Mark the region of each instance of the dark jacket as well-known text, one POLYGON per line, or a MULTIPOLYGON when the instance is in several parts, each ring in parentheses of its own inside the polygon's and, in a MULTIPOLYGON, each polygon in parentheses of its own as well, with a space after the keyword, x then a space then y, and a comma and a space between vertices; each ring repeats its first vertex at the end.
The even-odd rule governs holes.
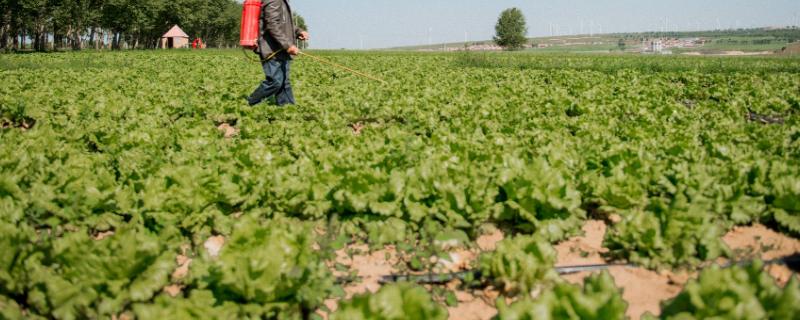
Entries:
POLYGON ((260 24, 259 53, 262 59, 266 59, 276 52, 281 51, 273 57, 279 59, 291 59, 291 56, 284 51, 291 46, 296 44, 296 39, 302 31, 294 26, 293 16, 288 0, 265 0, 262 5, 260 24))

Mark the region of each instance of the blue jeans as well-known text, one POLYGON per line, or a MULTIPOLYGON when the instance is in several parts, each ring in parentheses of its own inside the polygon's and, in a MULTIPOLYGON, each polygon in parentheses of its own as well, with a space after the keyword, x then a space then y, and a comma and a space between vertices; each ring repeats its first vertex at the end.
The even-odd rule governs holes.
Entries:
POLYGON ((247 99, 250 107, 260 103, 267 98, 275 97, 275 101, 277 105, 295 104, 292 88, 290 82, 290 70, 291 60, 272 59, 261 64, 267 79, 261 83, 247 99))

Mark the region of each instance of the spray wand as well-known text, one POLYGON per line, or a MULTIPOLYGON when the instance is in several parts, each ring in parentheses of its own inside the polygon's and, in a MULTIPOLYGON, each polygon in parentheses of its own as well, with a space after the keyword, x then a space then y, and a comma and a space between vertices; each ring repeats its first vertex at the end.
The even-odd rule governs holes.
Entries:
POLYGON ((311 55, 302 51, 299 51, 299 54, 310 58, 320 63, 337 68, 347 71, 353 74, 358 75, 365 78, 379 82, 382 84, 386 85, 387 82, 379 78, 350 68, 323 58, 317 56, 311 55))
MULTIPOLYGON (((385 85, 388 83, 385 80, 369 74, 355 70, 346 66, 336 63, 324 58, 306 53, 302 51, 299 51, 298 54, 309 58, 319 63, 337 68, 373 81, 379 82, 385 85)), ((272 59, 277 55, 286 49, 282 49, 274 52, 266 58, 260 60, 261 64, 272 59)), ((259 59, 254 58, 250 58, 247 54, 243 49, 246 58, 254 62, 258 61, 259 59)))

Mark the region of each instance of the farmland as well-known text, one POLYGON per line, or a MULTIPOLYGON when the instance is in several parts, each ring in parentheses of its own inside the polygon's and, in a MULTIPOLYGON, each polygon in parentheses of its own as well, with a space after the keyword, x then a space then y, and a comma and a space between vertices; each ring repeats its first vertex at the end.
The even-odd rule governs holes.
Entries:
POLYGON ((727 269, 709 265, 740 259, 774 259, 800 251, 800 58, 603 56, 510 53, 464 54, 317 52, 323 57, 383 77, 389 84, 370 82, 299 57, 293 68, 297 107, 246 106, 244 99, 262 77, 259 64, 247 61, 239 51, 204 51, 26 54, 0 56, 0 318, 296 318, 369 319, 498 317, 509 320, 550 314, 555 318, 638 318, 645 311, 667 318, 690 314, 786 319, 799 313, 800 282, 786 267, 755 264, 727 269), (479 269, 480 274, 433 285, 378 284, 378 276, 441 273, 479 269), (611 262, 637 265, 599 273, 559 276, 554 266, 611 262), (663 297, 634 301, 636 281, 666 279, 663 297), (726 303, 696 303, 726 299, 726 303))

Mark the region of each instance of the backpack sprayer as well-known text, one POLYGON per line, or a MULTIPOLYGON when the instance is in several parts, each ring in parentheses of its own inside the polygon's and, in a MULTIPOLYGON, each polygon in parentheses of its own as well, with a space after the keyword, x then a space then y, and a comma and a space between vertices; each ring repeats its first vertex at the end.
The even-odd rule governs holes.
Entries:
MULTIPOLYGON (((259 0, 245 0, 243 7, 240 35, 240 45, 243 49, 253 49, 257 48, 260 35, 259 24, 262 2, 259 0)), ((340 69, 365 78, 385 84, 387 83, 379 78, 353 69, 320 57, 299 51, 299 54, 310 58, 320 63, 340 69)), ((273 53, 268 57, 259 62, 269 61, 276 55, 285 50, 282 49, 273 53)))

